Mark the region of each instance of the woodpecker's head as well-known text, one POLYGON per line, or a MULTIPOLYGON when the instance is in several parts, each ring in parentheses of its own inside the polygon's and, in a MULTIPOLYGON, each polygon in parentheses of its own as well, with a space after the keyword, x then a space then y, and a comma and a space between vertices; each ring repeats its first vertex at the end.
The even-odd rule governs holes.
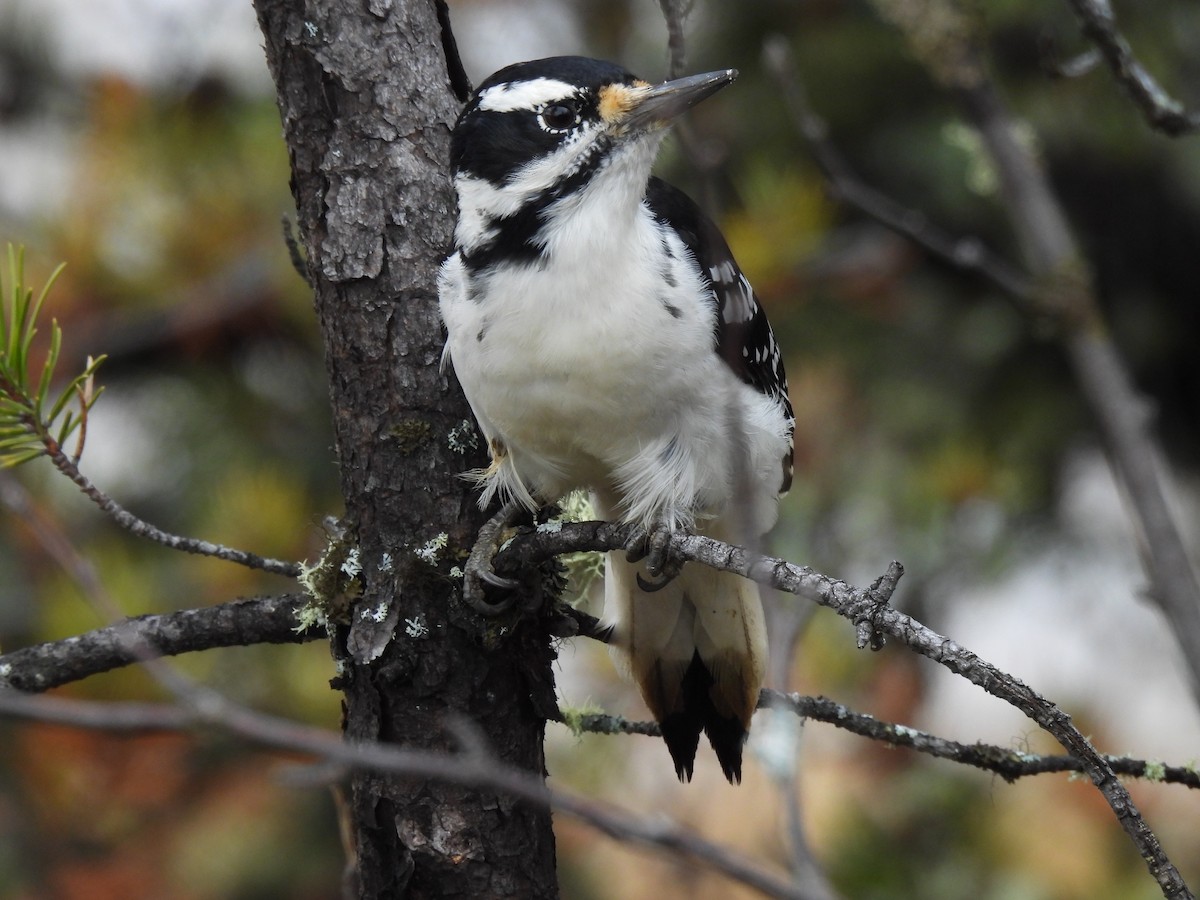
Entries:
POLYGON ((454 173, 464 172, 497 183, 517 177, 522 170, 536 163, 566 175, 582 157, 602 156, 621 141, 646 136, 658 136, 676 115, 719 90, 737 76, 733 69, 679 79, 653 86, 613 63, 581 57, 555 57, 511 65, 495 73, 479 86, 458 118, 452 141, 451 160, 454 173))
POLYGON ((516 64, 497 71, 477 88, 458 118, 451 140, 451 164, 461 207, 457 240, 469 264, 500 241, 511 249, 537 250, 535 235, 550 209, 561 201, 582 196, 601 174, 614 181, 604 191, 640 203, 659 143, 671 119, 734 80, 735 70, 724 70, 651 85, 615 64, 581 57, 556 57, 516 64))

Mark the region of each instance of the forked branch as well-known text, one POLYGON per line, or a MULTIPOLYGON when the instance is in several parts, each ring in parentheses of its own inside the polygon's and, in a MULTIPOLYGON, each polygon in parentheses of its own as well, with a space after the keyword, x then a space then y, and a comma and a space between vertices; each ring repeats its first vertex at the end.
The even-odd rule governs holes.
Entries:
MULTIPOLYGON (((861 588, 782 559, 763 556, 700 535, 676 533, 671 537, 669 551, 674 558, 701 563, 717 570, 732 572, 781 591, 801 596, 828 608, 855 624, 858 646, 881 646, 883 637, 891 637, 1017 708, 1052 735, 1079 762, 1137 848, 1166 898, 1190 898, 1194 897, 1106 759, 1073 725, 1069 715, 1019 680, 890 605, 889 601, 904 568, 894 561, 871 587, 861 588)), ((557 530, 532 531, 516 536, 495 560, 495 569, 500 575, 561 553, 580 550, 618 550, 627 546, 636 526, 599 522, 565 524, 557 530)))
POLYGON ((1080 22, 1084 35, 1093 42, 1106 63, 1151 127, 1173 137, 1188 135, 1200 130, 1200 113, 1190 111, 1179 101, 1170 96, 1137 59, 1127 39, 1117 26, 1116 17, 1109 0, 1067 0, 1080 22))

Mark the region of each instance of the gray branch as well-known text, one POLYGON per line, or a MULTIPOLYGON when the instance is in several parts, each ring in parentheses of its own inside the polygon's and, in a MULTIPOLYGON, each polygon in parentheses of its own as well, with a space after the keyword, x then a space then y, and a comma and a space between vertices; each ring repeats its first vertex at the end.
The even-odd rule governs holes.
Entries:
POLYGON ((164 667, 156 667, 155 677, 174 694, 179 704, 116 704, 38 697, 0 688, 0 714, 100 728, 108 717, 129 728, 188 727, 210 726, 228 732, 253 743, 291 753, 303 753, 344 770, 373 771, 493 789, 574 818, 621 842, 666 850, 704 865, 768 896, 790 900, 812 900, 784 878, 723 845, 708 841, 689 829, 658 817, 641 817, 611 805, 559 789, 549 789, 540 777, 501 761, 487 745, 484 737, 464 720, 446 723, 446 740, 460 748, 454 753, 413 749, 380 742, 346 742, 341 735, 249 709, 164 667))
MULTIPOLYGON (((676 533, 670 537, 669 551, 675 558, 701 563, 715 569, 736 573, 764 585, 806 598, 831 609, 854 624, 859 647, 880 647, 887 635, 1017 708, 1054 737, 1077 760, 1108 803, 1167 898, 1193 898, 1191 893, 1104 756, 1073 726, 1069 715, 1019 680, 888 604, 904 568, 896 561, 868 588, 857 587, 779 558, 767 557, 699 535, 676 533)), ((494 561, 499 575, 560 553, 578 550, 618 550, 628 546, 638 526, 598 522, 566 524, 556 531, 542 530, 516 536, 494 561)))
MULTIPOLYGON (((896 561, 868 588, 857 587, 788 561, 764 556, 699 535, 676 533, 670 537, 669 551, 675 557, 733 573, 826 606, 854 624, 859 647, 879 648, 888 635, 1021 710, 1058 740, 1075 762, 1070 765, 1087 774, 1108 802, 1168 899, 1193 897, 1116 775, 1111 760, 1100 754, 1072 724, 1067 714, 1023 683, 888 604, 904 569, 896 561)), ((298 642, 315 638, 315 632, 298 633, 296 611, 307 599, 301 594, 273 598, 250 598, 206 609, 142 617, 71 639, 18 650, 0 657, 0 686, 34 693, 108 669, 146 660, 147 655, 169 655, 212 647, 271 642, 298 642)), ((582 550, 622 550, 638 531, 637 525, 587 522, 567 524, 556 530, 527 530, 517 535, 495 559, 495 571, 502 576, 560 554, 582 550)), ((950 758, 971 755, 962 747, 909 732, 910 747, 950 758)), ((897 726, 882 724, 894 741, 906 733, 897 726)), ((812 700, 809 710, 818 712, 822 701, 812 700)), ((865 733, 879 730, 858 720, 865 733)))
MULTIPOLYGON (((947 760, 993 773, 1011 784, 1022 778, 1051 773, 1084 773, 1084 762, 1068 754, 1039 754, 978 742, 967 745, 907 726, 888 722, 854 710, 830 699, 764 689, 760 695, 759 708, 786 710, 802 718, 824 723, 891 746, 909 748, 924 755, 947 760)), ((1160 761, 1132 757, 1104 755, 1115 774, 1200 789, 1200 771, 1195 766, 1168 765, 1160 761)), ((630 720, 610 714, 591 714, 580 717, 579 731, 604 735, 629 734, 659 737, 662 732, 657 722, 630 720)))
MULTIPOLYGON (((984 77, 966 79, 954 89, 995 166, 1003 186, 1002 195, 1029 274, 1022 272, 972 238, 956 238, 929 222, 924 213, 903 206, 858 180, 829 137, 827 127, 809 105, 785 42, 772 39, 764 50, 766 62, 777 78, 797 128, 837 196, 951 264, 978 273, 1019 301, 1031 316, 1055 323, 1069 363, 1108 452, 1113 471, 1129 493, 1135 527, 1139 529, 1152 595, 1167 617, 1191 672, 1193 690, 1200 696, 1200 583, 1166 499, 1171 491, 1165 456, 1154 430, 1151 404, 1136 390, 1126 365, 1103 322, 1090 279, 1061 206, 1031 150, 1018 140, 1010 117, 994 85, 984 77)), ((961 55, 974 56, 973 48, 961 55)))
POLYGON ((1191 134, 1200 129, 1200 114, 1188 111, 1183 104, 1170 96, 1138 61, 1128 41, 1117 27, 1116 18, 1109 0, 1067 0, 1080 22, 1084 35, 1094 43, 1107 64, 1151 127, 1174 137, 1191 134))
POLYGON ((669 57, 668 78, 678 78, 685 75, 686 53, 685 23, 695 0, 658 0, 668 31, 668 53, 669 57))
POLYGON ((90 499, 119 526, 134 535, 148 539, 169 548, 189 553, 217 558, 248 567, 295 578, 301 574, 302 569, 299 563, 266 558, 249 552, 199 539, 169 533, 141 519, 121 506, 92 482, 59 446, 47 446, 47 455, 58 470, 68 478, 90 499))
POLYGON ((1166 499, 1171 493, 1164 453, 1154 429, 1151 403, 1137 392, 1127 368, 1102 319, 1090 279, 1067 222, 1067 218, 1032 152, 1018 139, 1009 114, 991 82, 983 82, 961 94, 964 108, 982 137, 1005 188, 1002 192, 1014 231, 1024 247, 1027 265, 1039 283, 1038 300, 1044 311, 1060 323, 1061 339, 1078 385, 1108 451, 1112 467, 1128 493, 1152 585, 1151 594, 1169 620, 1191 671, 1193 690, 1200 695, 1200 582, 1166 499))
POLYGON ((297 611, 310 600, 303 594, 288 594, 279 596, 245 598, 210 607, 136 617, 74 637, 23 648, 0 655, 0 685, 28 693, 38 693, 100 673, 140 662, 144 655, 139 647, 154 655, 169 656, 219 647, 274 643, 301 643, 325 636, 320 629, 298 630, 297 611))
POLYGON ((1024 273, 990 249, 978 238, 953 235, 937 226, 920 210, 905 206, 863 181, 830 138, 828 125, 812 106, 797 73, 793 56, 786 37, 775 35, 763 42, 763 61, 780 88, 782 97, 797 133, 804 139, 833 196, 882 225, 908 238, 932 255, 962 270, 979 274, 1008 295, 1026 305, 1032 300, 1033 283, 1024 273))
MULTIPOLYGON (((217 647, 261 643, 300 643, 324 638, 322 629, 298 630, 296 610, 308 600, 301 595, 241 599, 217 606, 141 617, 74 637, 16 650, 0 657, 0 685, 14 690, 0 693, 0 713, 78 727, 120 731, 177 730, 191 726, 194 720, 170 704, 127 702, 79 702, 56 697, 53 705, 34 703, 31 695, 106 671, 145 661, 146 656, 170 656, 217 647)), ((1070 755, 1038 755, 982 743, 964 744, 860 713, 829 699, 767 690, 762 691, 759 708, 785 708, 801 717, 830 724, 864 737, 993 772, 1010 782, 1036 774, 1085 771, 1084 763, 1070 755)), ((1200 772, 1193 768, 1128 757, 1105 756, 1116 774, 1200 788, 1200 772)), ((580 730, 601 734, 661 735, 654 721, 631 721, 619 716, 598 714, 582 716, 580 730)), ((577 635, 602 640, 605 635, 591 616, 581 616, 577 635)))
POLYGON ((175 704, 151 702, 107 702, 80 700, 64 697, 51 697, 26 693, 20 690, 0 686, 0 715, 68 727, 119 733, 143 734, 149 732, 186 730, 195 724, 195 715, 175 704))

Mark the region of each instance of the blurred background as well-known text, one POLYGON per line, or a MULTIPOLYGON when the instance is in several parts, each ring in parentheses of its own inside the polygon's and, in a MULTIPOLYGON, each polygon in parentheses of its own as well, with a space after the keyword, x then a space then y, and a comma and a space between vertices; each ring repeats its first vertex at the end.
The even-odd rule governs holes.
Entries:
MULTIPOLYGON (((669 142, 657 171, 705 201, 764 302, 785 353, 797 419, 797 480, 771 541, 774 552, 861 585, 899 558, 907 568, 896 603, 1065 707, 1103 751, 1186 764, 1200 759, 1200 720, 1171 633, 1146 595, 1133 527, 1066 364, 1051 337, 984 281, 955 271, 830 199, 760 58, 764 38, 781 34, 793 48, 809 98, 854 166, 869 182, 957 234, 974 234, 1014 261, 1018 250, 977 137, 871 4, 844 0, 698 2, 690 20, 688 70, 738 67, 740 80, 694 113, 687 152, 669 142)), ((39 285, 60 260, 67 263, 47 309, 65 329, 64 372, 107 352, 82 469, 121 503, 161 527, 278 557, 314 559, 322 545, 320 517, 340 510, 320 344, 306 287, 290 267, 279 221, 292 207, 278 114, 249 0, 0 0, 0 241, 25 243, 30 281, 39 285)), ((124 737, 0 721, 0 898, 321 898, 335 896, 343 858, 329 794, 288 779, 295 764, 211 735, 124 737)), ((986 11, 991 70, 1049 172, 1087 254, 1116 341, 1153 406, 1175 475, 1177 516, 1193 549, 1200 533, 1200 375, 1193 359, 1200 330, 1200 141, 1152 134, 1103 68, 1073 79, 1051 77, 1046 62, 1086 51, 1066 3, 999 0, 986 11)), ((846 898, 1148 899, 1161 895, 1100 797, 1086 782, 1046 775, 1015 784, 811 724, 802 729, 797 779, 805 829, 816 859, 846 898)), ((776 666, 775 686, 829 696, 860 711, 953 738, 1050 753, 1057 748, 1014 710, 901 648, 856 652, 852 627, 822 610, 810 618, 793 662, 776 666)), ((706 835, 786 866, 790 857, 781 791, 753 759, 742 787, 729 788, 704 749, 693 786, 676 785, 664 747, 650 738, 577 737, 551 725, 549 769, 555 781, 692 824, 706 835)), ((566 52, 612 58, 652 81, 667 75, 666 29, 652 0, 451 0, 451 13, 468 74, 476 82, 507 63, 566 52)), ((226 564, 176 554, 121 534, 45 462, 6 474, 97 568, 106 589, 128 615, 204 605, 291 586, 226 564)), ((36 540, 26 518, 0 508, 0 646, 5 650, 86 631, 104 620, 36 540)), ((190 673, 250 705, 335 729, 340 715, 326 648, 320 644, 211 651, 178 660, 190 673)), ((558 828, 564 898, 747 897, 712 874, 618 846, 568 821, 558 828)), ((1155 0, 1117 5, 1122 26, 1144 62, 1174 95, 1200 106, 1200 7, 1155 0)), ((1200 799, 1186 788, 1137 783, 1133 795, 1187 880, 1200 884, 1200 799)), ((617 680, 603 651, 582 642, 562 645, 558 675, 563 703, 645 718, 634 690, 617 680)), ((131 669, 87 680, 67 693, 93 699, 156 698, 150 680, 131 669)), ((754 741, 773 730, 761 715, 754 741)))

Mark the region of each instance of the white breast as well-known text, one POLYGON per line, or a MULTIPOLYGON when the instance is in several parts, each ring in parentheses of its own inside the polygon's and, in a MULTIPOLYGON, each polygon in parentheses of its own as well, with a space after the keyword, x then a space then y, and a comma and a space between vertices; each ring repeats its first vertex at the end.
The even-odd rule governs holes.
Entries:
POLYGON ((618 206, 639 193, 612 182, 622 176, 623 167, 611 167, 574 196, 558 203, 545 233, 551 235, 541 264, 506 265, 472 278, 457 253, 445 263, 440 284, 442 314, 449 333, 447 349, 464 390, 488 438, 502 442, 513 474, 540 500, 549 501, 578 486, 600 491, 624 519, 690 524, 694 512, 724 505, 733 489, 733 455, 743 450, 744 422, 729 417, 759 399, 719 358, 713 349, 713 301, 694 261, 678 238, 658 225, 644 204, 629 211, 618 206))

